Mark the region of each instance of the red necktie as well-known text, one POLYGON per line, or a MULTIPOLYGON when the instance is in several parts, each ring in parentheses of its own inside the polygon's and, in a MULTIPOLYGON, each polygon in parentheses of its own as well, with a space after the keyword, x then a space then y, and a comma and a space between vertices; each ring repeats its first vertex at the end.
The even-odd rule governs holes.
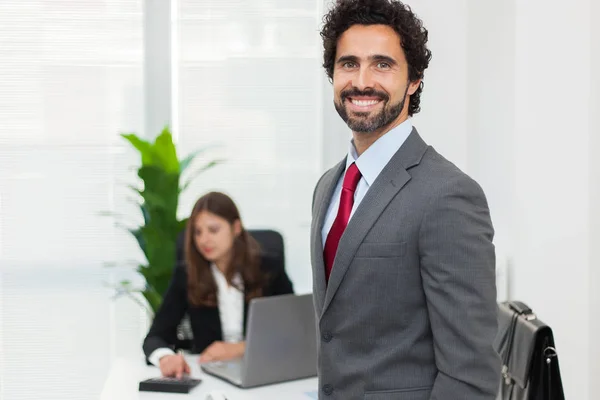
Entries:
POLYGON ((324 249, 324 257, 326 281, 328 281, 334 262, 339 242, 342 235, 348 223, 354 201, 354 195, 357 185, 361 178, 361 174, 355 163, 352 163, 345 173, 337 216, 328 234, 324 249))

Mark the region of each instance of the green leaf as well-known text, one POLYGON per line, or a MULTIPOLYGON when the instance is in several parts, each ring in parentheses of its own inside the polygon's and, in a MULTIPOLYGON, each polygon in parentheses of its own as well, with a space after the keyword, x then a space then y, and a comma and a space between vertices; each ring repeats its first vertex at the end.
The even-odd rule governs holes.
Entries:
POLYGON ((126 225, 119 222, 115 222, 114 226, 118 228, 123 229, 129 232, 130 232, 131 228, 130 228, 126 225))
POLYGON ((159 227, 154 224, 141 227, 141 233, 145 246, 145 253, 149 265, 154 269, 146 274, 151 273, 157 275, 170 274, 175 264, 176 258, 176 241, 177 233, 174 228, 164 227, 159 227))
POLYGON ((138 264, 137 261, 133 260, 128 260, 130 261, 120 262, 103 262, 102 265, 103 267, 108 268, 127 267, 131 268, 134 267, 138 268, 138 264))
POLYGON ((160 161, 160 165, 166 172, 173 173, 179 173, 179 161, 177 157, 176 151, 169 128, 165 127, 161 133, 156 139, 154 145, 154 152, 156 156, 160 161))
POLYGON ((179 169, 180 174, 184 174, 183 173, 187 168, 196 156, 201 153, 201 151, 197 151, 187 156, 185 159, 180 162, 179 169))
POLYGON ((141 191, 138 187, 131 185, 127 185, 127 189, 128 188, 133 191, 137 194, 141 194, 142 190, 141 191))
POLYGON ((195 178, 197 178, 199 175, 208 170, 225 161, 221 159, 217 159, 210 162, 201 167, 192 173, 180 190, 180 192, 181 192, 185 191, 195 178))
POLYGON ((142 215, 144 219, 144 224, 148 224, 150 220, 150 215, 144 204, 140 204, 140 208, 142 215))
POLYGON ((155 167, 142 167, 138 174, 144 182, 144 189, 140 194, 144 200, 143 205, 147 212, 147 220, 154 221, 159 225, 163 225, 165 220, 169 220, 172 226, 176 221, 179 193, 178 189, 179 181, 179 174, 167 173, 159 168, 155 167))
POLYGON ((153 288, 148 286, 142 293, 155 315, 158 310, 159 309, 162 302, 162 296, 153 288))
MULTIPOLYGON (((168 210, 169 206, 166 201, 168 201, 162 197, 158 194, 149 191, 145 191, 140 193, 144 200, 144 205, 147 209, 154 208, 154 209, 159 208, 164 210, 168 210)), ((150 217, 150 212, 148 212, 148 217, 150 217)))
POLYGON ((96 214, 100 217, 111 217, 120 222, 125 222, 134 224, 138 223, 124 214, 108 211, 103 211, 96 214))
POLYGON ((178 222, 178 228, 179 232, 180 232, 186 229, 189 218, 185 218, 179 221, 178 222))
POLYGON ((106 268, 112 268, 117 267, 121 264, 119 264, 116 262, 104 262, 103 261, 102 266, 106 268))
POLYGON ((116 299, 124 295, 129 298, 137 304, 149 314, 147 315, 151 318, 157 312, 148 304, 144 304, 137 295, 141 293, 145 298, 144 292, 139 289, 135 289, 120 285, 115 286, 109 285, 105 283, 105 285, 114 289, 116 293, 113 299, 116 299))
POLYGON ((154 161, 152 144, 140 138, 134 133, 127 134, 121 134, 121 136, 127 140, 140 152, 142 161, 142 165, 151 165, 154 161))
POLYGON ((193 159, 209 150, 221 146, 214 145, 210 145, 203 148, 197 150, 191 153, 184 159, 180 162, 179 166, 179 170, 180 174, 184 174, 183 173, 189 166, 193 159))
POLYGON ((139 228, 135 229, 128 229, 129 232, 133 235, 137 242, 139 247, 146 256, 147 258, 146 249, 146 243, 142 233, 142 228, 139 228))

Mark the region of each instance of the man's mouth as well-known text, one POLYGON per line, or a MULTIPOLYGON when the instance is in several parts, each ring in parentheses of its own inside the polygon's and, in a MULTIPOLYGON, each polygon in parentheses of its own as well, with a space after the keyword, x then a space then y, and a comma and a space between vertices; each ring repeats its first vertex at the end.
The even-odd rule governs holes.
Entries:
POLYGON ((348 97, 347 99, 351 105, 351 109, 358 111, 368 111, 373 108, 383 100, 379 98, 358 98, 348 97))

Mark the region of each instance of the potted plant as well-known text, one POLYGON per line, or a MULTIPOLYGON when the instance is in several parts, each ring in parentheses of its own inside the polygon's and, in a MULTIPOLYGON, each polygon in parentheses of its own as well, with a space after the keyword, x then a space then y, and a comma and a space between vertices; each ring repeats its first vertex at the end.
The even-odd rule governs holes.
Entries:
MULTIPOLYGON (((187 176, 185 183, 181 183, 182 177, 197 156, 204 152, 206 148, 194 152, 180 160, 169 128, 165 127, 152 143, 133 133, 120 134, 140 153, 141 163, 136 172, 142 183, 141 187, 129 186, 136 195, 140 212, 144 223, 136 227, 127 226, 118 223, 131 233, 145 256, 145 263, 136 266, 136 270, 145 280, 143 287, 136 287, 129 281, 123 281, 113 287, 117 290, 116 297, 126 295, 145 308, 151 317, 155 314, 162 302, 163 297, 170 281, 176 258, 176 243, 178 235, 186 227, 187 219, 177 219, 177 212, 180 195, 198 175, 218 164, 222 160, 213 160, 203 165, 187 176), (146 304, 140 299, 138 294, 142 294, 146 304)), ((118 218, 119 214, 109 213, 103 214, 118 218)))

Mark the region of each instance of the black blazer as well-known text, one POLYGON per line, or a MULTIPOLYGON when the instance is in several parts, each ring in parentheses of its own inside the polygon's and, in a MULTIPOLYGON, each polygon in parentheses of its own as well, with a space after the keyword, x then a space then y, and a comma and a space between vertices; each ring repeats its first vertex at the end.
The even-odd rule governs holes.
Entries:
MULTIPOLYGON (((177 341, 176 330, 186 312, 189 316, 193 335, 191 353, 200 353, 215 341, 222 341, 222 334, 220 317, 218 307, 194 306, 189 304, 187 294, 187 274, 185 266, 182 262, 174 269, 172 279, 164 297, 163 302, 156 314, 148 334, 143 342, 143 351, 148 358, 155 349, 166 347, 173 349, 177 341)), ((285 271, 283 265, 270 257, 262 257, 261 268, 270 278, 263 290, 263 296, 272 296, 293 293, 293 286, 285 271)), ((243 330, 245 334, 248 306, 248 302, 245 301, 243 330)))

